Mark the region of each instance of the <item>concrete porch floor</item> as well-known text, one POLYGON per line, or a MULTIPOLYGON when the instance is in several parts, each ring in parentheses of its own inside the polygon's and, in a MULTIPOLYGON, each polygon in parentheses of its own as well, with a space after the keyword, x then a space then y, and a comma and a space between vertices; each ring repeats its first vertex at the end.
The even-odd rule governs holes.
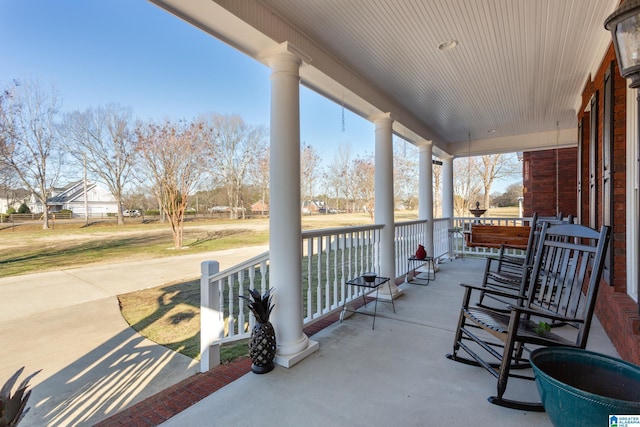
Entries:
MULTIPOLYGON (((461 282, 480 283, 485 260, 468 258, 441 264, 436 279, 427 286, 402 283, 403 295, 395 300, 396 310, 395 315, 390 304, 378 303, 378 316, 372 331, 372 317, 355 314, 341 322, 334 323, 312 336, 321 345, 318 351, 290 369, 278 367, 266 375, 246 374, 161 424, 165 426, 204 426, 215 425, 250 426, 365 426, 504 425, 537 426, 551 425, 546 414, 513 410, 492 405, 485 399, 495 392, 495 379, 483 369, 454 362, 444 357, 450 351, 462 296, 461 282)), ((618 355, 596 319, 591 330, 587 349, 616 356, 618 355)), ((507 395, 531 400, 538 399, 535 383, 510 379, 507 395)))

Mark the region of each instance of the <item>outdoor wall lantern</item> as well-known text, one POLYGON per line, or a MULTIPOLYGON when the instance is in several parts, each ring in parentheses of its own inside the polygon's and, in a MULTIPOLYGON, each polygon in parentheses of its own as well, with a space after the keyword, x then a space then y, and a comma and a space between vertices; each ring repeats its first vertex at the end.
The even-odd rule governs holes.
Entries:
POLYGON ((616 55, 618 60, 621 74, 623 78, 630 79, 629 88, 635 88, 640 87, 640 0, 627 0, 615 11, 606 19, 604 25, 607 30, 611 31, 616 55))

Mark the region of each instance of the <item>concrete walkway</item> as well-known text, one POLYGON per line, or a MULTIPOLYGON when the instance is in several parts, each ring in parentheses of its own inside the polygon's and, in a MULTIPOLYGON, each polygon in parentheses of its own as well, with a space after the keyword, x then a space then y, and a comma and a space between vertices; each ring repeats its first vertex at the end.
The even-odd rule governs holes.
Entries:
POLYGON ((120 315, 117 298, 120 294, 179 281, 192 280, 199 277, 201 261, 218 260, 223 270, 268 250, 267 245, 125 263, 105 264, 0 279, 0 385, 20 367, 25 366, 25 374, 42 370, 31 382, 33 389, 28 405, 31 409, 20 426, 44 426, 91 425, 192 375, 197 371, 197 363, 191 359, 176 353, 143 338, 132 330, 120 315))

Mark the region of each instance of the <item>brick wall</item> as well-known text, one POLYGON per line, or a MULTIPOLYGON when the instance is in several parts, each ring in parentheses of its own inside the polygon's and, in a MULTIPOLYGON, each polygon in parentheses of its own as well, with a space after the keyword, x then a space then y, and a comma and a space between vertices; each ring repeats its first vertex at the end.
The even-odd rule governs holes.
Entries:
POLYGON ((596 314, 608 335, 622 358, 633 363, 640 365, 640 316, 638 312, 638 304, 624 292, 617 291, 614 286, 609 286, 605 283, 601 283, 596 306, 596 314))
MULTIPOLYGON (((637 257, 628 259, 626 252, 626 89, 627 82, 620 75, 616 65, 613 71, 613 145, 611 166, 613 187, 612 197, 613 209, 611 224, 612 228, 613 268, 613 276, 608 283, 603 280, 600 286, 596 308, 596 313, 604 328, 622 358, 636 364, 640 364, 640 316, 638 312, 638 304, 627 294, 626 273, 627 262, 637 262, 637 257)), ((581 223, 589 225, 589 205, 596 205, 598 227, 602 225, 603 218, 602 185, 602 170, 604 91, 604 79, 606 71, 615 60, 614 49, 610 47, 598 71, 585 86, 582 97, 583 105, 577 118, 582 124, 582 135, 583 145, 581 153, 581 184, 582 202, 580 207, 581 223), (596 90, 598 94, 598 131, 596 147, 590 147, 589 123, 591 113, 585 110, 596 90), (589 153, 590 149, 595 149, 597 154, 596 180, 598 188, 595 200, 590 200, 589 185, 589 153)))

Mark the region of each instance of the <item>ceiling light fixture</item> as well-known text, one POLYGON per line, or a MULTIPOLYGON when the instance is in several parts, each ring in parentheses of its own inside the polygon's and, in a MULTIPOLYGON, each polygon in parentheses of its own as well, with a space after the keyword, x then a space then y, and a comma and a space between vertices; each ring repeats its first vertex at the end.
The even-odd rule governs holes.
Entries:
POLYGON ((439 50, 444 51, 450 50, 455 48, 458 44, 458 40, 451 39, 441 43, 438 47, 439 50))
POLYGON ((606 19, 604 24, 605 28, 611 32, 615 50, 616 56, 618 60, 622 77, 626 79, 630 79, 629 88, 635 88, 640 87, 640 0, 627 0, 615 11, 606 19))
POLYGON ((492 133, 491 134, 498 132, 497 131, 496 129, 490 129, 489 128, 488 133, 492 133))

